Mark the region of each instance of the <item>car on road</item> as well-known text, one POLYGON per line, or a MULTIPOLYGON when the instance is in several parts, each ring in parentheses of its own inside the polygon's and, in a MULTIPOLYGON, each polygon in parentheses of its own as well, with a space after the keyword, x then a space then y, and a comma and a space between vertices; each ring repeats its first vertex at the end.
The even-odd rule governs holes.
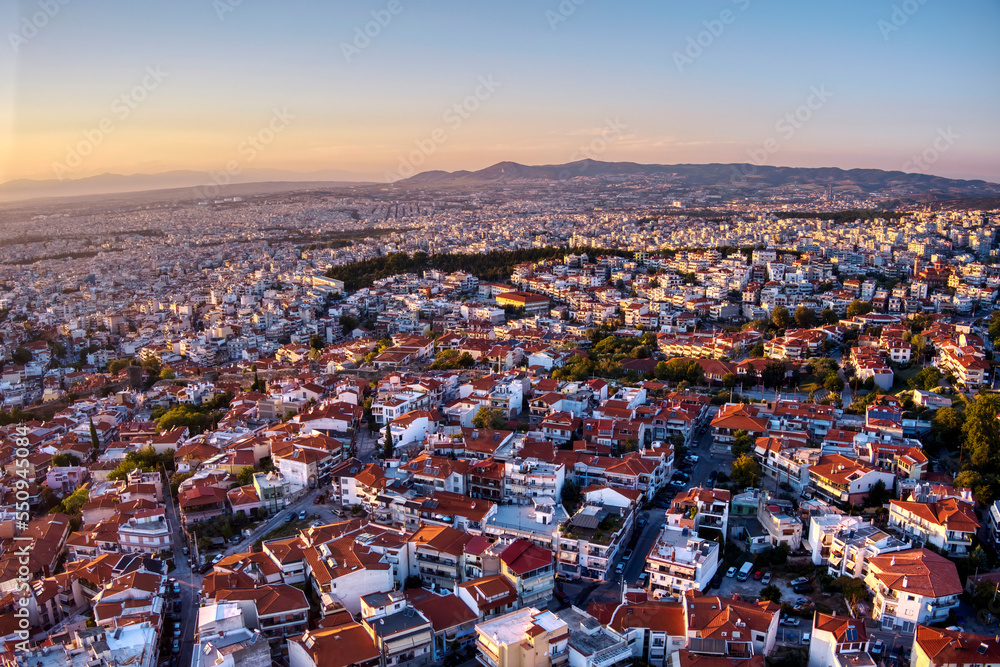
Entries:
POLYGON ((313 504, 317 505, 322 503, 324 500, 324 496, 322 495, 321 495, 314 497, 313 504))
POLYGON ((301 510, 298 514, 298 519, 301 520, 305 520, 307 515, 305 511, 306 510, 301 510))
POLYGON ((190 549, 186 546, 185 545, 182 549, 182 551, 183 555, 187 556, 190 552, 190 549))
POLYGON ((173 625, 173 636, 175 637, 179 637, 181 633, 181 625, 180 621, 175 621, 173 625))
POLYGON ((798 585, 809 584, 809 579, 805 577, 799 577, 794 579, 789 583, 793 587, 798 585))
POLYGON ((733 578, 736 576, 738 569, 734 566, 728 569, 725 576, 729 578, 733 578))
POLYGON ((180 642, 179 638, 173 638, 171 648, 171 653, 176 654, 180 653, 180 642))
POLYGON ((763 577, 764 572, 760 570, 756 570, 753 575, 753 579, 756 581, 760 581, 763 577))
POLYGON ((563 605, 569 604, 569 598, 567 594, 562 591, 556 591, 554 595, 559 602, 563 605))
POLYGON ((693 464, 697 464, 699 460, 699 456, 691 454, 685 457, 685 461, 686 461, 693 464))
POLYGON ((771 574, 772 573, 769 572, 765 573, 761 580, 761 585, 765 586, 769 585, 771 580, 771 574))
POLYGON ((622 558, 622 560, 625 561, 629 560, 632 556, 633 555, 633 551, 632 549, 628 549, 623 553, 622 558))
POLYGON ((647 572, 642 572, 638 579, 638 583, 640 587, 645 588, 648 582, 649 576, 647 572))
POLYGON ((647 523, 647 519, 645 518, 640 518, 637 524, 639 528, 644 528, 647 523))
POLYGON ((876 640, 871 646, 869 652, 872 657, 877 658, 883 654, 885 650, 885 643, 881 640, 876 640))
POLYGON ((178 581, 174 580, 172 588, 174 595, 179 595, 180 593, 180 585, 178 581))
POLYGON ((811 638, 811 634, 808 632, 803 632, 801 639, 801 644, 805 645, 809 645, 810 643, 811 638))
POLYGON ((181 612, 182 605, 181 600, 177 599, 176 598, 173 602, 173 613, 176 614, 180 614, 181 612))
POLYGON ((670 485, 676 488, 686 488, 689 483, 679 479, 675 479, 670 482, 670 485))
POLYGON ((286 518, 286 523, 289 523, 295 521, 296 517, 296 516, 295 512, 289 512, 289 513, 286 518))
POLYGON ((800 623, 800 618, 794 617, 788 615, 784 615, 781 619, 780 624, 790 627, 798 627, 800 623))
POLYGON ((625 564, 624 562, 619 562, 616 567, 615 570, 616 574, 620 575, 622 574, 624 570, 625 564))

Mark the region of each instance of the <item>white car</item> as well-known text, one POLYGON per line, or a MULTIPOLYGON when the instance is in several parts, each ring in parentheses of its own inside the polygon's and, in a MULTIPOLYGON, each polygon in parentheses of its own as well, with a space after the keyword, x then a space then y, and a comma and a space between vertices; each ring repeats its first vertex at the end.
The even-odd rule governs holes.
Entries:
POLYGON ((692 455, 686 455, 685 460, 691 463, 696 463, 700 460, 698 455, 692 455))
POLYGON ((733 578, 735 577, 737 572, 737 568, 735 566, 729 568, 725 576, 729 578, 733 578))

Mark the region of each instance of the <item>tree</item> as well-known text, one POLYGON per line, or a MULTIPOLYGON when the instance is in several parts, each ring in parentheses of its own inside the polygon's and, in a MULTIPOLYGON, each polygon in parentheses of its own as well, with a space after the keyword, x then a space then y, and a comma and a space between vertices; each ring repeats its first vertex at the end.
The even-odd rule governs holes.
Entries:
POLYGON ((810 328, 814 326, 817 320, 817 316, 814 310, 803 305, 801 305, 794 311, 794 318, 796 325, 802 328, 810 328))
POLYGON ((736 386, 738 378, 734 373, 727 373, 722 376, 722 383, 724 387, 728 390, 732 390, 736 386))
POLYGON ((787 327, 791 321, 791 316, 787 308, 783 306, 778 306, 773 310, 771 320, 775 327, 779 329, 783 329, 787 327))
POLYGON ((748 353, 750 357, 757 358, 762 358, 765 353, 765 347, 763 341, 760 341, 752 347, 748 353))
POLYGON ((835 585, 840 588, 845 599, 852 608, 867 596, 867 591, 863 580, 848 576, 840 576, 835 581, 835 585))
POLYGON ((955 409, 951 407, 943 407, 936 410, 932 423, 931 431, 936 441, 941 443, 954 444, 958 444, 962 434, 962 430, 965 420, 965 414, 961 411, 955 409))
POLYGON ((837 372, 830 372, 825 376, 823 385, 826 390, 834 394, 838 394, 844 390, 844 381, 837 372))
POLYGON ((882 507, 892 499, 892 495, 887 489, 884 481, 878 480, 869 490, 865 504, 866 507, 871 507, 878 508, 882 507))
POLYGON ((923 389, 928 391, 932 390, 938 386, 943 375, 940 370, 932 366, 929 366, 922 369, 906 382, 912 389, 923 389))
POLYGON ((176 373, 173 369, 169 368, 163 368, 159 375, 159 380, 171 380, 176 378, 176 373))
POLYGON ((95 452, 99 450, 100 446, 100 441, 98 435, 97 430, 92 418, 90 418, 89 423, 89 433, 91 441, 92 447, 95 451, 95 452))
POLYGON ((1000 421, 996 418, 1000 411, 1000 395, 980 393, 974 402, 969 405, 966 411, 966 418, 962 428, 971 460, 972 465, 981 470, 988 470, 993 471, 1000 470, 1000 421))
POLYGON ((348 334, 358 327, 358 320, 351 316, 345 314, 340 317, 339 322, 345 335, 348 334))
POLYGON ((323 338, 317 334, 315 334, 310 337, 309 343, 309 347, 314 350, 322 350, 325 344, 323 338))
POLYGON ((824 324, 831 325, 837 324, 840 318, 835 311, 830 308, 825 308, 820 315, 824 324))
POLYGON ((782 590, 773 584, 769 584, 761 589, 759 595, 762 600, 770 601, 781 604, 782 590))
POLYGON ((579 485, 571 479, 567 479, 564 483, 561 492, 561 499, 564 509, 571 514, 579 504, 581 499, 581 490, 579 485))
POLYGON ((471 368, 476 364, 475 360, 469 352, 463 352, 458 356, 457 363, 458 365, 464 368, 471 368))
POLYGON ((762 381, 764 386, 770 388, 779 387, 784 383, 785 377, 785 364, 781 361, 772 359, 766 362, 761 375, 762 381))
POLYGON ((65 452, 61 452, 52 457, 51 465, 55 467, 67 467, 78 466, 80 463, 80 459, 73 454, 65 452))
POLYGON ((761 476, 761 471, 759 465, 753 458, 746 454, 744 454, 737 459, 732 465, 729 477, 736 485, 739 489, 751 487, 755 487, 761 476))
POLYGON ((388 459, 392 457, 394 453, 394 448, 391 431, 391 422, 387 422, 385 429, 384 458, 388 459))
POLYGON ((734 457, 739 457, 750 453, 753 445, 753 441, 748 432, 744 430, 738 430, 734 432, 734 440, 731 446, 731 452, 734 457))
POLYGON ((240 470, 237 476, 237 481, 240 486, 245 486, 253 483, 253 476, 256 471, 252 466, 243 466, 240 470))
POLYGON ((504 409, 493 409, 485 407, 481 407, 477 412, 473 419, 473 426, 478 429, 484 429, 499 430, 504 428, 507 424, 506 415, 504 409))
POLYGON ((29 349, 18 346, 12 354, 11 358, 14 363, 22 365, 27 363, 33 360, 33 355, 29 349))
POLYGON ((862 301, 859 299, 854 299, 848 306, 846 310, 846 316, 848 319, 852 319, 857 316, 867 314, 873 310, 873 306, 870 302, 862 301))

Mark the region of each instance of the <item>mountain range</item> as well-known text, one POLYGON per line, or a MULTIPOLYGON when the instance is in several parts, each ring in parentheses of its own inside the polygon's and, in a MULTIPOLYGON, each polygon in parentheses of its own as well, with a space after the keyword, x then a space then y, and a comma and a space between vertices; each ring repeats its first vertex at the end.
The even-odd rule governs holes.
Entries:
MULTIPOLYGON (((762 193, 792 186, 823 188, 830 186, 841 193, 874 195, 918 202, 1000 196, 1000 184, 979 180, 952 179, 933 175, 874 169, 809 168, 716 163, 663 165, 628 162, 605 162, 588 159, 564 164, 546 165, 526 165, 506 160, 477 171, 427 171, 393 183, 394 188, 475 188, 529 183, 552 184, 578 178, 610 181, 647 178, 662 184, 686 188, 756 191, 762 193)), ((153 174, 109 174, 70 180, 14 180, 0 184, 0 202, 55 197, 69 197, 186 188, 181 197, 215 197, 214 180, 209 172, 179 170, 153 174)), ((325 170, 306 173, 268 169, 247 169, 231 179, 233 185, 283 184, 307 187, 334 183, 383 185, 381 176, 336 170, 325 170)))

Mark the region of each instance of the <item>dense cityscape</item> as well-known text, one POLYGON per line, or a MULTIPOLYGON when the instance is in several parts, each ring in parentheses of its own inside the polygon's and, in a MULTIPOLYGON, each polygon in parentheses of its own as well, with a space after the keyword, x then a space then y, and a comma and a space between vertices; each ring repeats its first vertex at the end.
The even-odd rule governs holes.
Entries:
POLYGON ((5 662, 14 665, 485 665, 738 665, 931 664, 970 645, 988 663, 995 631, 996 546, 1000 537, 1000 400, 991 390, 1000 319, 993 316, 1000 280, 997 208, 878 205, 891 193, 839 197, 831 185, 755 196, 718 195, 596 175, 550 185, 529 178, 480 188, 347 186, 188 200, 153 192, 136 202, 11 203, 2 246, 3 553, 0 557, 5 662), (608 189, 635 193, 622 203, 608 189))

